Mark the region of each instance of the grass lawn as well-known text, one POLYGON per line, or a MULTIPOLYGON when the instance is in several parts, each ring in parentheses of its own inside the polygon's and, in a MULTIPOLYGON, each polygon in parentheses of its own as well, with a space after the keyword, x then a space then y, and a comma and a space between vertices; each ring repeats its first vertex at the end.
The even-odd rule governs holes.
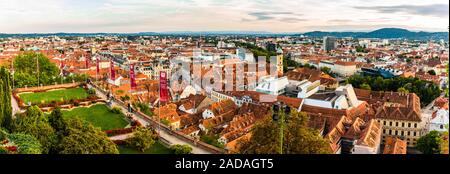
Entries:
POLYGON ((161 144, 162 143, 158 141, 148 150, 144 152, 141 152, 137 150, 127 147, 124 145, 122 145, 118 146, 118 151, 119 149, 120 154, 173 154, 173 152, 168 148, 161 144))
POLYGON ((88 95, 85 89, 81 88, 72 88, 70 89, 64 89, 45 92, 37 93, 29 93, 19 94, 19 97, 23 100, 25 104, 29 104, 27 103, 30 102, 33 104, 40 104, 43 100, 45 104, 54 101, 61 101, 61 99, 64 99, 65 101, 73 99, 84 99, 88 97, 88 95))
POLYGON ((64 119, 65 118, 72 118, 77 117, 89 122, 95 126, 100 128, 103 130, 109 130, 121 128, 125 128, 129 123, 128 122, 123 114, 115 114, 109 111, 109 109, 106 105, 102 104, 98 104, 90 107, 89 108, 83 107, 76 108, 69 111, 68 110, 64 110, 62 111, 64 119))

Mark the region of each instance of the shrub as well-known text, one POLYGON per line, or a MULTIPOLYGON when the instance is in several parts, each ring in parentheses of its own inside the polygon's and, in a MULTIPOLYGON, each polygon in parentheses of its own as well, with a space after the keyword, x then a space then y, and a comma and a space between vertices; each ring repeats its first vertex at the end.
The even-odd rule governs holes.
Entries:
POLYGON ((166 119, 162 119, 161 122, 163 124, 167 126, 171 125, 170 124, 170 121, 166 119))
POLYGON ((89 89, 88 88, 87 93, 90 95, 95 95, 96 93, 95 89, 91 89, 93 88, 89 89))
POLYGON ((8 154, 8 150, 4 147, 0 146, 0 154, 8 154))
POLYGON ((118 114, 122 114, 122 112, 121 108, 117 107, 113 107, 110 111, 113 113, 118 114))
POLYGON ((1 129, 0 130, 0 141, 2 141, 6 139, 7 137, 7 136, 6 132, 1 129))
POLYGON ((133 127, 129 128, 120 129, 108 130, 104 132, 109 136, 113 136, 127 134, 132 133, 135 128, 136 130, 136 127, 133 127))
POLYGON ((178 145, 174 145, 169 148, 173 151, 174 151, 175 154, 191 154, 192 150, 193 150, 192 147, 191 147, 187 145, 182 145, 176 144, 178 145))
POLYGON ((74 100, 73 103, 74 106, 77 107, 80 105, 80 101, 78 100, 74 100))
POLYGON ((154 143, 157 138, 157 135, 153 130, 144 128, 139 128, 135 129, 133 137, 130 137, 132 138, 126 140, 128 146, 133 148, 142 152, 144 152, 153 146, 154 143))

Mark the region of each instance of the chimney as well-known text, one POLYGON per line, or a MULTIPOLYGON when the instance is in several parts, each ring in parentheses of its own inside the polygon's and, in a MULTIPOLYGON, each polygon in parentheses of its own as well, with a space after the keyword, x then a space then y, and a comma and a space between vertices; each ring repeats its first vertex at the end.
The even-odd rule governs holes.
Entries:
POLYGON ((407 103, 406 105, 408 108, 409 104, 409 96, 411 95, 407 95, 407 103))

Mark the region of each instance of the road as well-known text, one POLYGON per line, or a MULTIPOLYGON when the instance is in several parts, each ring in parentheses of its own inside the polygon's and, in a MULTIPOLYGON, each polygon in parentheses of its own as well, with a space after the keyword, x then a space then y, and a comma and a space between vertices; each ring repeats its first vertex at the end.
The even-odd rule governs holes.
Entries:
MULTIPOLYGON (((153 126, 153 127, 159 134, 160 138, 170 145, 180 144, 183 145, 189 145, 193 149, 192 153, 195 154, 210 154, 212 153, 208 151, 198 147, 194 145, 189 142, 186 142, 182 140, 177 137, 172 135, 168 132, 165 130, 158 127, 153 126)), ((143 125, 147 127, 152 126, 152 124, 148 121, 140 116, 133 113, 132 116, 134 119, 138 121, 143 125)), ((129 113, 126 108, 122 106, 114 101, 113 101, 112 105, 120 107, 122 109, 123 113, 129 113)), ((102 92, 99 90, 95 90, 97 91, 97 95, 101 98, 107 100, 107 95, 102 92)), ((90 88, 94 86, 90 85, 89 85, 90 88)), ((115 137, 118 138, 125 138, 123 137, 115 137)))

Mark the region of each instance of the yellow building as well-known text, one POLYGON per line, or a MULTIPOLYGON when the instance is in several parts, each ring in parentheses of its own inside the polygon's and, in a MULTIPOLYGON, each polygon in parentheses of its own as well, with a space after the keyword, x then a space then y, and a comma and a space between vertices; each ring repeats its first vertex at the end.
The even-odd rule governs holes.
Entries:
POLYGON ((382 144, 385 144, 388 137, 392 137, 402 139, 400 140, 406 141, 408 147, 415 147, 417 144, 417 140, 421 137, 421 133, 423 129, 423 127, 420 121, 406 120, 381 119, 377 119, 378 122, 383 126, 382 135, 382 144))
POLYGON ((420 99, 415 93, 385 92, 354 89, 358 99, 365 101, 370 105, 369 112, 370 117, 374 118, 383 126, 382 135, 382 144, 386 143, 386 138, 389 137, 398 138, 407 142, 407 147, 414 147, 417 145, 417 141, 422 135, 425 129, 425 121, 422 117, 420 99))

